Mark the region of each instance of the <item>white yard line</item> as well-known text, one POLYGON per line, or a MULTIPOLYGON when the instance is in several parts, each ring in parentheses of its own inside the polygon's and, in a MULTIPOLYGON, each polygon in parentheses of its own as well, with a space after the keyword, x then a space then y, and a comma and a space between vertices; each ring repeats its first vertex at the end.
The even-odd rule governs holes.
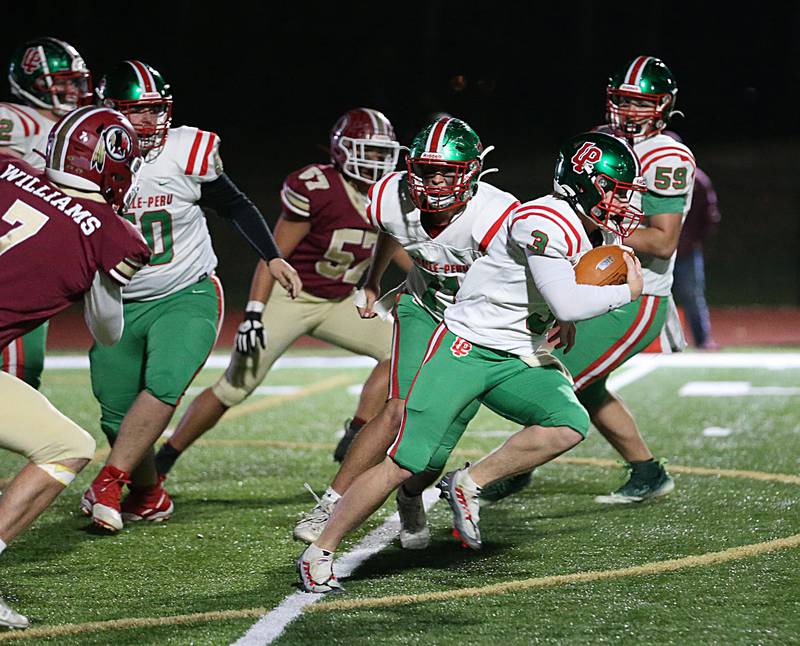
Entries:
MULTIPOLYGON (((262 646, 271 643, 280 636, 288 625, 300 615, 305 607, 321 600, 324 595, 298 591, 289 595, 271 612, 263 616, 238 640, 234 642, 234 646, 262 646)), ((388 546, 398 533, 400 528, 398 514, 394 513, 381 526, 374 530, 348 552, 338 557, 335 563, 335 572, 340 580, 346 579, 364 562, 388 546)), ((423 492, 424 509, 428 510, 439 500, 439 490, 433 488, 423 492)))

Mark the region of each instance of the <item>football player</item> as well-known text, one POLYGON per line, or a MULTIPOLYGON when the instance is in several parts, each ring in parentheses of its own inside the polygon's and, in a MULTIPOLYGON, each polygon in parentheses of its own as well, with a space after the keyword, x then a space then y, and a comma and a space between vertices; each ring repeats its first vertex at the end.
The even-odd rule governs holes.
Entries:
POLYGON ((101 427, 113 447, 107 461, 83 497, 80 506, 96 526, 115 532, 123 528, 123 519, 161 521, 170 517, 174 507, 155 470, 153 445, 166 427, 182 395, 204 363, 215 342, 223 314, 222 288, 214 273, 216 259, 201 206, 208 206, 230 222, 268 264, 271 275, 296 297, 301 285, 294 269, 282 259, 260 212, 223 171, 217 134, 191 127, 171 127, 172 99, 169 86, 155 69, 135 59, 114 65, 96 88, 100 103, 126 113, 139 137, 146 163, 142 167, 140 193, 124 214, 141 232, 153 251, 150 264, 139 272, 123 291, 126 327, 120 342, 113 347, 94 346, 90 352, 92 388, 101 406, 101 427), (122 485, 130 484, 130 492, 121 506, 122 485))
MULTIPOLYGON (((161 447, 156 460, 160 474, 166 474, 182 451, 218 422, 226 410, 242 402, 262 382, 271 366, 297 338, 307 334, 358 354, 371 356, 380 362, 366 382, 354 418, 346 423, 345 434, 333 456, 341 462, 351 438, 382 408, 388 389, 388 360, 392 330, 391 323, 384 320, 362 321, 353 305, 354 292, 365 271, 377 237, 366 215, 366 194, 370 186, 395 168, 400 148, 390 122, 380 111, 359 107, 347 112, 335 123, 330 136, 331 164, 310 164, 288 175, 281 190, 282 212, 275 229, 276 244, 299 273, 305 289, 293 301, 281 290, 273 290, 274 283, 263 262, 259 264, 253 277, 249 300, 227 371, 214 386, 206 389, 193 401, 170 440, 161 447)), ((408 259, 400 257, 406 271, 411 268, 408 259)))
MULTIPOLYGON (((139 231, 116 214, 134 198, 136 175, 142 162, 133 127, 121 114, 105 108, 84 107, 74 111, 57 123, 50 132, 45 173, 15 156, 0 152, 0 303, 0 348, 5 348, 19 337, 82 298, 87 325, 98 343, 115 343, 123 332, 122 289, 151 254, 139 231)), ((0 445, 30 460, 4 490, 0 502, 0 551, 48 507, 94 455, 95 441, 90 435, 55 409, 41 394, 15 377, 0 372, 0 399, 3 403, 0 445)), ((0 626, 26 628, 29 621, 0 601, 0 626)))
MULTIPOLYGON (((89 71, 79 53, 69 44, 54 38, 38 38, 25 43, 14 52, 9 68, 9 81, 12 94, 22 103, 0 103, 0 152, 19 157, 38 170, 44 170, 47 139, 51 128, 58 119, 77 107, 91 103, 91 79, 89 71)), ((40 386, 43 367, 48 323, 43 325, 16 339, 3 349, 0 369, 21 378, 36 389, 40 386)))
MULTIPOLYGON (((481 257, 506 216, 518 203, 515 197, 481 180, 484 156, 487 152, 474 130, 461 120, 445 116, 430 124, 416 135, 408 154, 406 171, 389 175, 371 188, 368 214, 379 235, 364 287, 364 300, 359 312, 367 318, 376 316, 381 278, 391 257, 401 248, 406 250, 415 264, 402 289, 384 296, 381 303, 392 302, 395 317, 389 398, 378 415, 357 436, 336 476, 319 502, 294 528, 294 538, 311 544, 321 533, 335 504, 364 471, 379 463, 398 432, 407 393, 422 358, 428 338, 441 321, 445 308, 452 303, 468 268, 477 258, 481 257)), ((421 499, 422 490, 434 481, 445 462, 433 461, 428 472, 398 490, 397 502, 402 521, 401 546, 419 550, 428 544, 429 534, 421 499)), ((453 422, 453 434, 460 434, 480 407, 476 402, 464 408, 453 422)))
POLYGON ((644 223, 626 239, 626 244, 634 249, 641 260, 644 278, 644 289, 640 298, 610 314, 577 324, 577 343, 569 355, 555 352, 573 376, 579 399, 589 411, 593 424, 627 462, 630 472, 628 480, 611 494, 597 497, 596 502, 615 504, 639 502, 668 494, 674 489, 674 482, 660 461, 655 460, 639 431, 635 420, 620 398, 606 389, 606 382, 611 372, 648 346, 661 333, 667 319, 675 257, 682 224, 691 205, 696 165, 691 151, 683 144, 662 133, 672 115, 676 113, 677 85, 673 74, 661 60, 650 56, 638 56, 619 70, 610 78, 607 90, 607 130, 629 141, 639 159, 647 188, 642 198, 644 223))
MULTIPOLYGON (((636 260, 625 254, 628 271, 627 284, 601 287, 576 284, 573 268, 581 253, 591 247, 587 232, 600 227, 623 236, 637 226, 640 215, 628 202, 640 188, 639 165, 630 147, 617 138, 600 133, 575 136, 562 146, 555 174, 556 193, 521 205, 497 223, 485 257, 477 259, 467 273, 454 303, 444 310, 444 321, 436 326, 409 389, 400 431, 383 461, 358 477, 346 492, 319 538, 297 560, 302 587, 308 592, 327 592, 342 589, 333 572, 333 553, 344 536, 378 508, 390 492, 414 475, 442 467, 464 430, 453 425, 464 410, 482 402, 502 416, 525 426, 500 448, 471 467, 449 473, 440 485, 454 512, 454 526, 465 545, 475 550, 481 547, 478 497, 484 485, 545 463, 579 443, 588 431, 589 417, 572 390, 569 376, 544 348, 556 319, 560 320, 560 339, 569 345, 574 328, 569 322, 603 314, 638 298, 642 288, 642 276, 636 260), (575 183, 576 176, 584 176, 587 181, 575 183)), ((429 171, 424 157, 413 171, 424 177, 429 171)))

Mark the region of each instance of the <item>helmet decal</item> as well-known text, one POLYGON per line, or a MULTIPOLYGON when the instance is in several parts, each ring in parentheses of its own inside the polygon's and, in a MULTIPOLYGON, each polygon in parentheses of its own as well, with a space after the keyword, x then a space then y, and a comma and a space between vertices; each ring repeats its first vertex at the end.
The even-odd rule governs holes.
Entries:
MULTIPOLYGON (((89 109, 77 110, 64 119, 55 126, 52 132, 55 141, 54 150, 52 157, 53 161, 53 168, 59 170, 63 169, 66 162, 67 144, 72 134, 83 121, 93 114, 104 109, 99 108, 89 109)), ((78 137, 82 139, 83 132, 78 137)))
POLYGON ((132 147, 132 142, 130 136, 126 130, 119 126, 110 126, 104 133, 102 138, 106 152, 115 161, 121 162, 129 158, 132 147))
POLYGON ((573 168, 576 173, 581 173, 586 172, 589 174, 593 173, 594 164, 602 159, 602 151, 592 141, 588 141, 572 156, 571 161, 573 168))
POLYGON ((425 145, 425 151, 422 153, 421 158, 433 158, 438 159, 442 157, 441 150, 442 145, 445 140, 445 133, 449 124, 453 119, 450 117, 445 117, 438 120, 435 125, 431 130, 425 145))
POLYGON ((39 68, 42 67, 44 58, 40 47, 29 47, 24 54, 20 65, 25 73, 30 75, 39 68))
POLYGON ((105 165, 106 150, 105 139, 104 137, 99 137, 93 152, 90 163, 90 168, 101 173, 105 165))
POLYGON ((642 74, 648 62, 654 58, 650 56, 639 56, 631 63, 625 76, 625 85, 636 86, 634 87, 639 88, 639 84, 641 80, 642 74))

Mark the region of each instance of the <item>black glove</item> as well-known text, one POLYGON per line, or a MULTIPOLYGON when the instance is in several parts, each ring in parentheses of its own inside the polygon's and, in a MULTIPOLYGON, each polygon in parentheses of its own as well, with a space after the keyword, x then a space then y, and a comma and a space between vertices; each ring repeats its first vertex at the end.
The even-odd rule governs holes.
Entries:
POLYGON ((236 349, 239 353, 247 355, 252 354, 256 349, 258 344, 262 349, 266 349, 266 332, 261 321, 261 311, 252 308, 248 305, 243 322, 238 326, 235 344, 236 349))

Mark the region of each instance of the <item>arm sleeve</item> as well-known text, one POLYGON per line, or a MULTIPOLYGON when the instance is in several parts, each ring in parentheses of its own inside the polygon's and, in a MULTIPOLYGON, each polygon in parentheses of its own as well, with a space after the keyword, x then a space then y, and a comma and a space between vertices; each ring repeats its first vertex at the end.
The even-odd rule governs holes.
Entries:
POLYGON ((84 296, 84 319, 94 339, 101 345, 112 345, 121 339, 124 326, 122 296, 122 289, 113 279, 102 271, 98 271, 95 275, 91 288, 84 296))
POLYGON ((527 260, 536 287, 545 300, 556 319, 564 321, 579 321, 603 314, 629 303, 631 299, 631 293, 627 284, 615 286, 602 286, 578 285, 575 281, 575 274, 571 264, 566 258, 559 259, 528 253, 527 260))
POLYGON ((221 217, 232 221, 233 225, 258 254, 262 258, 267 261, 281 257, 280 252, 262 214, 249 198, 224 173, 215 180, 201 185, 201 196, 199 205, 213 209, 221 217))

